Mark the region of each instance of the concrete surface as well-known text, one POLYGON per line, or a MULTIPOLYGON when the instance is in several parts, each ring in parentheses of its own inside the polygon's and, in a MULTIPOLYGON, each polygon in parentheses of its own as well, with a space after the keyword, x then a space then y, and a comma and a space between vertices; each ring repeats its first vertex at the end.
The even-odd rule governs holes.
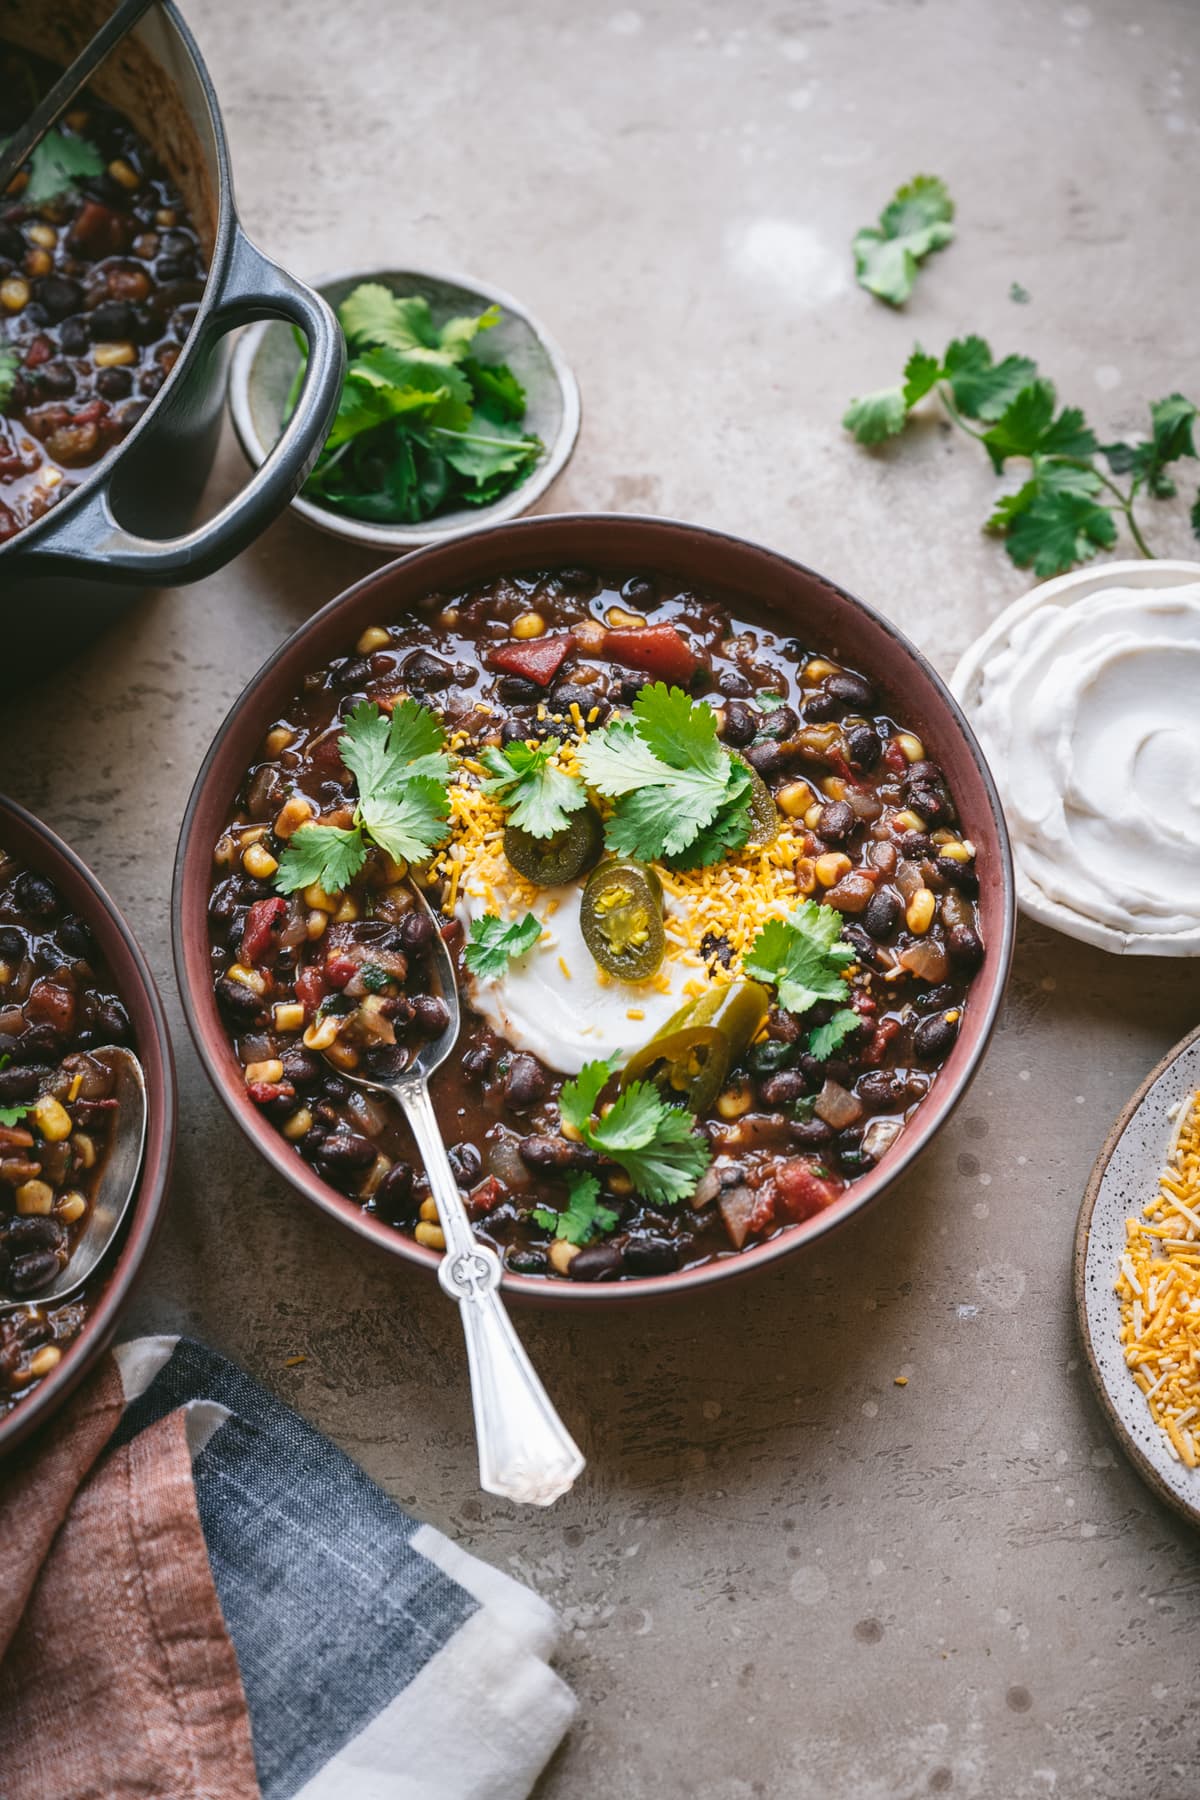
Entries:
MULTIPOLYGON (((397 1498, 547 1594, 568 1624, 561 1667, 581 1699, 580 1721, 539 1788, 543 1800, 903 1800, 919 1795, 1185 1800, 1198 1791, 1193 1661, 1200 1607, 1196 1537, 1148 1496, 1108 1439, 1079 1364, 1068 1277, 1074 1214, 1093 1159, 1125 1096, 1200 1011, 1200 965, 1119 961, 1026 928, 1002 1028, 974 1090, 921 1169, 870 1215, 789 1268, 698 1303, 587 1319, 526 1316, 527 1341, 591 1458, 585 1483, 545 1518, 478 1496, 457 1323, 432 1283, 368 1258, 266 1176, 217 1108, 179 1021, 168 947, 168 885, 178 818, 201 755, 232 697, 274 644, 370 563, 285 518, 233 567, 192 591, 149 598, 80 663, 52 672, 0 718, 3 785, 66 834, 129 910, 173 1007, 184 1099, 175 1205, 129 1325, 196 1332, 241 1361, 345 1445, 397 1498)), ((831 573, 893 615, 943 666, 1025 582, 979 529, 994 488, 982 454, 932 427, 885 455, 858 452, 837 428, 847 397, 894 379, 914 336, 934 347, 962 329, 1032 354, 1107 435, 1137 427, 1145 399, 1195 383, 1200 334, 1195 174, 1200 13, 1182 0, 1060 5, 809 0, 600 8, 550 1, 434 7, 191 0, 187 9, 223 98, 247 227, 301 274, 384 256, 480 270, 542 312, 574 361, 586 401, 581 448, 552 505, 665 511, 755 534, 831 573), (958 242, 928 265, 907 316, 891 315, 852 285, 848 243, 900 181, 922 168, 942 173, 960 205, 958 242)), ((1160 554, 1190 553, 1180 503, 1151 514, 1160 554)), ((243 478, 229 443, 211 485, 215 504, 243 478)))

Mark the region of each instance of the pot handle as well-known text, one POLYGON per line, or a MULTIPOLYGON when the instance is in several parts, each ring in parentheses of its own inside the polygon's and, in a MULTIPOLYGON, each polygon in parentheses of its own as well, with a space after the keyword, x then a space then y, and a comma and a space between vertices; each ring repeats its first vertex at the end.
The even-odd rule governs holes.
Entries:
MULTIPOLYGON (((298 491, 320 452, 338 404, 345 367, 345 346, 340 327, 327 302, 264 255, 235 223, 232 250, 211 311, 203 321, 208 353, 226 332, 260 318, 282 318, 297 325, 307 341, 307 365, 301 391, 291 418, 278 441, 241 491, 211 519, 188 533, 161 540, 126 531, 113 512, 111 489, 121 474, 117 463, 83 506, 66 511, 56 530, 53 515, 29 552, 46 573, 86 563, 90 575, 117 581, 165 585, 202 579, 245 549, 298 491)), ((185 383, 174 391, 186 408, 185 383)), ((147 424, 148 440, 156 421, 147 424)))

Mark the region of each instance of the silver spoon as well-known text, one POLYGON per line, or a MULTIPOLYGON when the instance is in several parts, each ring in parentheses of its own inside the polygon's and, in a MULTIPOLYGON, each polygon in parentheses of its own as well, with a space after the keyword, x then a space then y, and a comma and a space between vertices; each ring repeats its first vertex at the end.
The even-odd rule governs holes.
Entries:
POLYGON ((117 1099, 116 1129, 105 1158, 83 1231, 69 1260, 51 1285, 19 1298, 0 1297, 0 1313, 31 1304, 44 1306, 56 1303, 76 1291, 88 1280, 113 1242, 136 1188, 145 1145, 147 1111, 144 1072, 138 1058, 124 1047, 106 1046, 87 1053, 113 1070, 115 1077, 113 1096, 117 1099))
POLYGON ((451 1166, 429 1094, 428 1079, 452 1051, 461 1025, 454 965, 425 895, 409 884, 419 906, 433 926, 430 953, 449 1020, 440 1036, 424 1044, 397 1079, 376 1080, 338 1069, 339 1076, 361 1087, 392 1095, 404 1113, 423 1159, 447 1247, 437 1272, 444 1292, 460 1306, 468 1358, 482 1489, 520 1503, 548 1506, 570 1490, 586 1462, 558 1415, 517 1336, 498 1292, 502 1268, 495 1252, 475 1236, 451 1166))

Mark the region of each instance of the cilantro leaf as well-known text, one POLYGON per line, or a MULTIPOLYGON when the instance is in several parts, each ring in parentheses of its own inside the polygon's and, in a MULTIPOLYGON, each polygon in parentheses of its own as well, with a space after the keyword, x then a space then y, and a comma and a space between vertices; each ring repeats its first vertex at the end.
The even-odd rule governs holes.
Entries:
POLYGON ((613 1071, 612 1061, 597 1061, 586 1064, 575 1081, 564 1084, 560 1094, 560 1118, 579 1132, 585 1144, 621 1165, 638 1192, 653 1204, 673 1204, 693 1192, 712 1155, 706 1139, 696 1131, 689 1114, 666 1103, 652 1084, 634 1081, 626 1087, 601 1121, 590 1117, 613 1071))
POLYGON ((1151 404, 1152 438, 1148 441, 1134 445, 1115 443, 1100 447, 1112 471, 1119 474, 1131 473, 1157 498, 1171 498, 1176 492, 1175 481, 1165 473, 1165 465, 1185 456, 1195 458, 1194 426, 1197 415, 1197 407, 1181 395, 1176 393, 1151 404))
POLYGON ((494 914, 486 914, 471 923, 469 939, 464 951, 464 960, 470 972, 485 978, 497 978, 505 974, 510 958, 524 955, 537 943, 543 928, 541 922, 531 910, 520 921, 507 922, 494 914))
POLYGON ((360 870, 366 858, 367 846, 360 828, 347 829, 310 822, 303 825, 294 833, 281 857, 274 878, 275 887, 284 894, 316 884, 330 894, 342 891, 360 870))
POLYGON ((1022 388, 982 439, 997 472, 1001 472, 1006 460, 1014 455, 1029 458, 1052 454, 1087 459, 1100 447, 1078 408, 1066 408, 1055 418, 1056 396, 1054 385, 1043 377, 1022 388))
POLYGON ((544 1229, 572 1244, 583 1246, 597 1235, 611 1231, 618 1222, 619 1215, 614 1209, 598 1204, 602 1185, 594 1175, 571 1170, 567 1175, 568 1204, 560 1213, 544 1207, 534 1208, 533 1219, 544 1229))
POLYGON ((485 364, 469 356, 462 365, 472 386, 476 409, 480 414, 496 423, 516 423, 524 417, 526 410, 526 395, 524 387, 506 363, 485 364))
POLYGON ((358 817, 362 826, 375 842, 397 862, 422 863, 445 837, 449 808, 445 784, 426 775, 404 780, 403 786, 390 793, 371 793, 359 798, 358 817))
POLYGON ((439 450, 451 467, 470 483, 460 496, 467 504, 485 504, 495 497, 495 485, 499 477, 516 477, 504 483, 505 488, 515 486, 525 477, 544 450, 543 442, 535 436, 527 437, 503 425, 490 424, 487 430, 452 430, 437 426, 432 429, 439 450))
POLYGON ((500 321, 501 309, 493 302, 480 315, 456 317, 449 320, 439 333, 439 346, 459 361, 480 332, 493 328, 500 321))
POLYGON ((355 775, 362 795, 393 786, 406 779, 425 778, 443 782, 449 779, 450 765, 442 723, 432 710, 408 696, 388 715, 372 701, 360 701, 347 716, 344 733, 339 740, 339 751, 347 768, 355 775))
POLYGON ((1189 518, 1194 535, 1200 540, 1200 491, 1198 491, 1197 497, 1190 511, 1189 518))
POLYGON ((1059 461, 1039 459, 1032 477, 1013 493, 1000 497, 984 528, 1003 536, 1019 515, 1028 511, 1040 496, 1050 493, 1074 493, 1082 495, 1097 495, 1101 490, 1101 480, 1094 470, 1059 461))
POLYGON ((1037 379, 1037 365, 1029 358, 1010 355, 997 364, 986 341, 976 335, 951 342, 945 354, 942 373, 951 386, 956 406, 967 417, 990 422, 1000 419, 1022 389, 1037 379))
POLYGON ((1030 504, 1013 519, 1006 536, 1007 550, 1013 562, 1022 567, 1031 566, 1040 578, 1055 575, 1095 555, 1098 549, 1112 546, 1118 532, 1112 512, 1085 493, 1042 488, 1030 504))
POLYGON ((807 899, 785 919, 768 921, 760 930, 744 962, 745 973, 775 985, 780 1003, 788 1011, 802 1013, 819 1001, 843 999, 847 990, 842 971, 855 958, 853 947, 842 938, 843 917, 835 909, 807 899))
POLYGON ((907 418, 906 391, 902 385, 874 391, 852 401, 843 416, 841 423, 861 445, 873 445, 899 434, 904 428, 907 418))
POLYGON ((30 1105, 22 1104, 15 1105, 0 1105, 0 1126, 14 1128, 31 1109, 30 1105))
POLYGON ((915 346, 905 366, 903 396, 905 408, 910 409, 935 387, 943 372, 937 358, 925 352, 919 346, 915 346))
POLYGON ((710 866, 747 843, 752 827, 752 778, 748 769, 733 757, 734 772, 730 783, 729 794, 710 823, 702 828, 683 852, 663 856, 662 860, 672 869, 687 870, 710 866))
POLYGON ((509 822, 537 838, 548 838, 568 828, 571 815, 588 803, 584 786, 557 766, 554 759, 562 744, 557 738, 549 738, 532 748, 520 740, 502 749, 488 748, 481 759, 492 774, 481 783, 483 791, 496 797, 508 810, 509 822))
POLYGON ((953 240, 954 205, 942 180, 921 174, 900 188, 881 214, 878 226, 859 230, 854 240, 856 276, 859 284, 878 297, 897 307, 911 295, 919 262, 931 252, 943 248, 953 240))
POLYGON ((5 408, 11 396, 19 371, 20 364, 16 352, 7 346, 0 346, 0 412, 5 408))
POLYGON ((828 1022, 814 1028, 808 1037, 808 1053, 821 1061, 826 1060, 843 1041, 863 1024, 862 1016, 852 1008, 838 1008, 828 1022))
POLYGON ((31 207, 38 207, 74 190, 80 179, 99 176, 104 172, 105 162, 98 149, 86 139, 53 129, 47 132, 31 154, 29 161, 29 179, 21 197, 23 203, 31 207))
POLYGON ((559 1096, 560 1117, 564 1122, 582 1133, 595 1107, 600 1095, 614 1071, 615 1059, 592 1060, 584 1065, 575 1080, 564 1083, 559 1096))
POLYGON ((371 344, 386 345, 398 350, 438 347, 438 335, 433 323, 428 301, 422 296, 398 296, 381 283, 364 283, 356 287, 338 306, 338 317, 349 346, 371 344))

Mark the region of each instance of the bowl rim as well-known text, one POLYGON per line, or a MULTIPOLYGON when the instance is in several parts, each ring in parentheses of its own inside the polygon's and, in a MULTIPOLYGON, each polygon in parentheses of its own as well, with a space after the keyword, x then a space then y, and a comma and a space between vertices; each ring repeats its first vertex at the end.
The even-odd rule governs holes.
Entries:
POLYGON ((132 1014, 142 1010, 137 1049, 146 1073, 148 1112, 146 1148, 137 1188, 113 1266, 93 1302, 78 1337, 67 1348, 57 1368, 0 1420, 0 1457, 8 1453, 49 1417, 84 1379, 110 1343, 159 1228, 168 1197, 177 1139, 177 1085, 171 1038, 163 1005, 150 966, 123 914, 93 872, 55 831, 13 799, 0 793, 0 841, 57 883, 86 893, 89 905, 78 907, 92 927, 102 917, 133 981, 122 981, 112 966, 114 958, 102 943, 117 991, 132 1014))
MULTIPOLYGON (((374 524, 332 511, 296 493, 289 506, 313 526, 343 541, 396 552, 430 546, 515 519, 535 505, 562 472, 574 452, 583 415, 579 384, 558 342, 536 316, 514 296, 494 284, 462 272, 424 267, 394 270, 378 267, 325 272, 306 283, 328 302, 327 289, 337 284, 392 280, 397 275, 459 287, 524 322, 547 355, 562 399, 563 418, 544 459, 526 480, 506 496, 478 510, 478 521, 440 526, 432 520, 420 526, 374 524)), ((268 330, 279 321, 262 320, 242 333, 233 351, 229 374, 228 405, 237 440, 251 467, 259 467, 268 453, 257 432, 249 397, 254 370, 268 330)))
MULTIPOLYGON (((1003 1001, 1014 950, 1016 903, 1011 856, 1001 804, 984 755, 961 708, 932 664, 893 622, 837 584, 793 558, 737 534, 650 515, 610 513, 564 513, 510 522, 493 533, 504 540, 496 555, 496 571, 536 559, 538 541, 564 532, 634 526, 661 542, 664 538, 730 546, 739 557, 759 558, 825 588, 840 604, 858 611, 924 674, 950 728, 958 732, 975 770, 995 838, 1000 931, 980 974, 986 983, 977 1035, 954 1079, 919 1109, 913 1128, 904 1132, 872 1172, 847 1187, 836 1206, 755 1246, 688 1269, 621 1282, 586 1285, 503 1272, 502 1287, 507 1296, 547 1306, 638 1304, 683 1294, 765 1268, 856 1217, 914 1163, 963 1098, 983 1059, 1003 1001)), ((441 1256, 369 1216, 352 1200, 325 1184, 249 1101, 235 1065, 209 979, 207 920, 211 854, 193 833, 227 739, 253 710, 256 697, 277 669, 372 590, 386 590, 400 571, 409 577, 457 546, 449 540, 388 563, 344 589, 286 637, 246 684, 219 727, 198 772, 183 815, 177 847, 172 894, 172 944, 178 983, 188 1028, 205 1071, 231 1116, 275 1172, 315 1206, 387 1253, 436 1273, 441 1256), (189 930, 195 926, 198 949, 189 955, 189 930)), ((433 592, 445 585, 434 577, 428 585, 433 592)))
MULTIPOLYGON (((1077 569, 1038 584, 1010 602, 960 656, 947 684, 969 721, 973 719, 976 703, 976 689, 988 659, 1018 623, 1047 602, 1057 603, 1061 595, 1074 594, 1076 599, 1117 584, 1148 589, 1177 587, 1187 580, 1200 583, 1200 562, 1184 558, 1123 559, 1077 569)), ((1017 902, 1029 918, 1064 935, 1114 954, 1188 958, 1200 955, 1200 928, 1177 934, 1124 933, 1052 899, 1027 876, 1018 853, 1013 855, 1017 902)))

